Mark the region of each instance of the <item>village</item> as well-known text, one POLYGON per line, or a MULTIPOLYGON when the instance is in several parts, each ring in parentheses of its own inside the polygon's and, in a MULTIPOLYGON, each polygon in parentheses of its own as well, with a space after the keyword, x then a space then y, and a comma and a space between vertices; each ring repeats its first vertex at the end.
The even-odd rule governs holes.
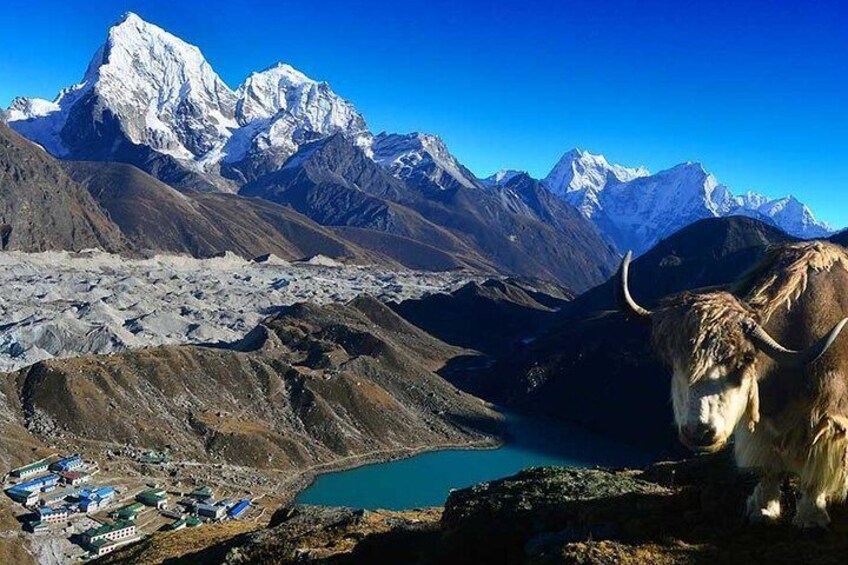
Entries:
MULTIPOLYGON (((177 531, 187 528, 197 528, 206 524, 247 518, 257 510, 254 500, 205 485, 195 485, 190 488, 151 482, 141 483, 105 477, 97 461, 86 459, 78 454, 45 458, 11 470, 3 478, 5 495, 16 503, 16 515, 24 531, 33 536, 33 542, 53 545, 69 560, 89 560, 105 555, 119 548, 136 542, 158 531, 177 531)), ((163 454, 144 454, 144 463, 167 464, 167 459, 163 454)))

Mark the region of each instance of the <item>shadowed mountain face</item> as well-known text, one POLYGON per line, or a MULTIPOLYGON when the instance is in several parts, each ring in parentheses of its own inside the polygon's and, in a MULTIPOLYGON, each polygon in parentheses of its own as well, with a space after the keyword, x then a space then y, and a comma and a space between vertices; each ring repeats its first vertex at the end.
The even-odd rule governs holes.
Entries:
POLYGON ((76 250, 99 247, 112 251, 126 250, 127 245, 116 225, 110 221, 87 191, 69 178, 58 163, 41 149, 8 128, 4 123, 0 122, 0 250, 36 251, 55 250, 76 250))
POLYGON ((555 312, 574 297, 571 292, 555 285, 526 280, 508 279, 504 280, 489 280, 482 283, 472 282, 450 294, 437 294, 417 300, 407 300, 392 307, 403 318, 441 340, 454 345, 476 350, 492 357, 507 356, 509 351, 530 341, 556 319, 555 312))
MULTIPOLYGON (((504 358, 488 372, 481 373, 469 389, 479 396, 536 414, 543 414, 579 423, 600 431, 639 442, 660 451, 676 448, 669 397, 668 372, 654 357, 649 347, 649 327, 638 322, 629 321, 617 311, 612 280, 566 304, 549 331, 513 355, 504 358)), ((700 221, 669 237, 633 263, 631 270, 631 290, 638 301, 648 307, 667 294, 700 287, 730 283, 762 257, 768 245, 792 239, 776 229, 750 218, 734 217, 700 221)))
POLYGON ((138 249, 174 253, 188 253, 194 256, 206 257, 229 251, 248 257, 271 253, 285 259, 296 259, 319 254, 336 258, 365 259, 367 254, 356 246, 291 209, 270 202, 227 194, 197 193, 182 193, 130 165, 115 163, 74 162, 67 161, 62 163, 69 174, 90 192, 138 249))
POLYGON ((324 225, 375 230, 410 239, 450 253, 468 265, 495 271, 557 280, 576 290, 583 290, 599 282, 612 271, 616 257, 591 224, 568 206, 560 202, 529 178, 514 180, 515 187, 488 189, 482 185, 467 187, 454 182, 442 191, 420 189, 392 176, 341 135, 304 146, 278 171, 246 185, 239 193, 286 204, 324 225))

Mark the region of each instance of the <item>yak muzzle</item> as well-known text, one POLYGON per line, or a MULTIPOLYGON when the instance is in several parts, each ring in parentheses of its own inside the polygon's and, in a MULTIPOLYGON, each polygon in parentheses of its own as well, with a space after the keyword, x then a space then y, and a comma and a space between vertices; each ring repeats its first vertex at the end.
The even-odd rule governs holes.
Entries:
POLYGON ((695 425, 686 425, 679 429, 678 436, 682 444, 691 450, 700 453, 711 453, 721 450, 726 444, 726 438, 720 438, 715 430, 710 426, 703 424, 697 424, 695 425))

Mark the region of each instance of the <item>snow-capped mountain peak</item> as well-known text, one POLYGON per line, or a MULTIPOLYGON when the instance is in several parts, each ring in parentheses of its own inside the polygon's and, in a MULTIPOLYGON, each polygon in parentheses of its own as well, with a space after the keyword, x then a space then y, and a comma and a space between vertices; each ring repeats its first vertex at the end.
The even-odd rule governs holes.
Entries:
POLYGON ((235 95, 213 70, 198 48, 129 12, 115 27, 111 27, 99 66, 96 55, 89 70, 94 76, 85 77, 87 82, 96 78, 95 91, 121 119, 124 130, 131 141, 146 144, 158 151, 185 159, 199 158, 223 143, 237 125, 234 118, 235 95))
POLYGON ((553 193, 563 195, 570 192, 589 190, 602 190, 607 183, 613 181, 624 182, 650 174, 645 167, 631 168, 610 164, 603 155, 590 153, 574 147, 563 155, 548 175, 543 182, 553 193))
POLYGON ((19 120, 23 120, 35 117, 42 117, 57 111, 60 109, 58 103, 38 98, 27 98, 19 97, 12 100, 7 110, 7 120, 12 121, 19 120))
POLYGON ((181 159, 196 159, 222 144, 236 124, 234 117, 235 95, 209 65, 198 48, 131 13, 127 13, 108 33, 106 41, 92 58, 81 83, 63 90, 52 104, 38 99, 21 99, 15 103, 16 109, 9 120, 13 127, 59 156, 73 156, 75 148, 66 146, 65 136, 61 135, 72 107, 87 98, 93 109, 95 122, 106 110, 118 120, 123 134, 129 141, 181 159))
POLYGON ((290 65, 280 62, 264 70, 251 73, 239 87, 236 92, 238 100, 236 111, 237 117, 242 124, 246 123, 255 119, 270 118, 282 109, 288 108, 289 103, 287 97, 289 89, 296 88, 308 83, 317 83, 290 65))
POLYGON ((526 174, 525 171, 510 169, 502 169, 491 175, 479 181, 485 186, 489 188, 497 186, 502 186, 510 182, 514 178, 519 175, 526 174))
POLYGON ((825 222, 817 220, 811 209, 793 196, 771 199, 756 193, 750 192, 735 198, 738 205, 737 213, 759 217, 767 217, 789 234, 805 238, 813 238, 826 237, 833 232, 832 227, 825 222))
POLYGON ((610 164, 605 157, 575 148, 565 153, 542 182, 551 192, 564 198, 583 213, 587 217, 591 218, 597 211, 599 206, 599 194, 609 184, 629 181, 650 174, 644 167, 631 168, 610 164))
POLYGON ((458 185, 467 188, 479 187, 479 182, 473 174, 461 164, 450 152, 442 139, 435 135, 416 132, 405 134, 388 134, 384 132, 374 138, 371 147, 373 160, 401 179, 410 180, 415 184, 441 190, 452 188, 458 185))
POLYGON ((314 131, 328 135, 339 131, 354 136, 367 131, 365 121, 352 105, 332 91, 328 83, 313 80, 290 65, 283 63, 279 63, 260 72, 252 73, 235 92, 238 99, 236 114, 240 123, 244 124, 256 119, 271 118, 283 109, 298 118, 314 131))
POLYGON ((613 240, 620 251, 631 249, 638 253, 644 252, 663 238, 694 221, 705 218, 745 215, 773 223, 791 235, 805 238, 826 236, 831 230, 828 225, 817 221, 809 209, 792 197, 773 200, 752 192, 737 197, 699 162, 688 161, 651 175, 645 168, 631 169, 609 164, 604 157, 572 149, 558 162, 545 181, 550 190, 578 208, 584 216, 593 220, 600 230, 613 240))
POLYGON ((151 157, 140 155, 138 164, 131 160, 139 147, 172 157, 189 170, 198 172, 225 188, 227 183, 216 176, 218 163, 228 163, 228 174, 237 179, 281 165, 302 143, 339 132, 367 149, 371 136, 361 115, 351 104, 334 93, 326 82, 315 81, 285 63, 250 75, 235 92, 222 81, 197 47, 129 12, 109 30, 106 41, 94 55, 81 82, 62 91, 53 103, 40 99, 17 99, 6 115, 10 126, 59 157, 111 160, 129 154, 131 162, 144 166, 151 157))

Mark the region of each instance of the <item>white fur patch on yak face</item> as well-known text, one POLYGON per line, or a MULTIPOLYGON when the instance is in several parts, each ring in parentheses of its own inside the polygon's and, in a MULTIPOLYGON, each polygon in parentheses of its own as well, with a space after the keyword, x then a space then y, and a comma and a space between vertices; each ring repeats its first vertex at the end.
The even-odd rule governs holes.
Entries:
POLYGON ((693 450, 702 451, 716 451, 726 445, 735 428, 744 415, 748 404, 750 383, 749 379, 735 379, 729 377, 729 371, 724 366, 715 366, 707 372, 705 377, 692 382, 688 373, 675 368, 672 380, 672 400, 678 432, 682 443, 693 450))

